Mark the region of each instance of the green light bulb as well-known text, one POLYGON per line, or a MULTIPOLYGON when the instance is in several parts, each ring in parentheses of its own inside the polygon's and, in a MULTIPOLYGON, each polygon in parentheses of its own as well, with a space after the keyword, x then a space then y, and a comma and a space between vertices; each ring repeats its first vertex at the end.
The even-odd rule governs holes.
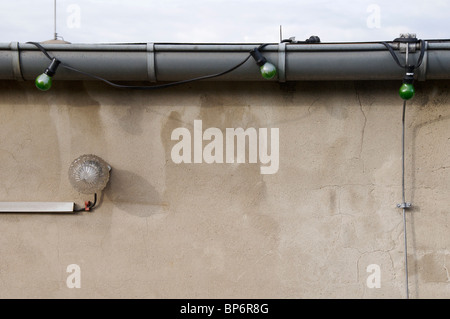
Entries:
POLYGON ((277 71, 275 66, 273 64, 266 62, 265 64, 260 67, 261 75, 266 79, 271 79, 275 76, 277 71))
POLYGON ((403 83, 399 90, 399 94, 402 99, 407 100, 411 99, 414 95, 415 94, 415 90, 413 85, 408 83, 403 83))
POLYGON ((52 84, 52 78, 48 75, 44 73, 43 73, 37 77, 35 81, 35 84, 38 89, 44 91, 46 91, 50 89, 52 84))

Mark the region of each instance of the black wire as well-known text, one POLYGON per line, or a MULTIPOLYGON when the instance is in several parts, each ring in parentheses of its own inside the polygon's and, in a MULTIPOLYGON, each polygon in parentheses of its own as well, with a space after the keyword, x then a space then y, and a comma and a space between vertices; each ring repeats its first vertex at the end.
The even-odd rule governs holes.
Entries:
MULTIPOLYGON (((188 83, 217 77, 222 76, 233 71, 241 66, 248 61, 252 54, 249 54, 245 59, 236 65, 224 71, 215 74, 207 75, 185 80, 158 85, 146 86, 123 85, 112 82, 101 77, 78 69, 64 63, 65 62, 60 61, 61 66, 67 69, 84 75, 104 82, 114 87, 120 88, 137 89, 156 89, 165 88, 188 83)), ((49 60, 53 60, 53 58, 41 44, 36 42, 27 42, 27 43, 35 45, 49 60)), ((266 44, 262 44, 256 49, 260 50, 270 44, 267 43, 266 44)))
POLYGON ((78 208, 80 209, 75 209, 72 211, 77 212, 85 211, 85 208, 78 208))
POLYGON ((404 243, 405 247, 404 248, 405 270, 406 292, 406 299, 409 299, 409 288, 408 269, 407 246, 407 240, 406 217, 406 210, 408 206, 406 202, 405 189, 405 128, 406 106, 406 99, 403 103, 402 124, 402 202, 401 206, 403 209, 403 216, 404 238, 404 243))
POLYGON ((65 68, 79 73, 96 79, 104 82, 114 87, 120 88, 137 89, 157 89, 170 87, 196 81, 198 81, 218 77, 224 75, 233 71, 245 63, 251 57, 250 55, 241 62, 235 66, 225 71, 215 74, 208 75, 190 79, 158 85, 148 86, 141 86, 123 85, 114 83, 103 78, 83 71, 79 70, 64 63, 60 64, 65 68))
POLYGON ((397 65, 403 68, 405 67, 403 66, 402 66, 398 59, 398 58, 393 49, 387 42, 381 42, 381 44, 382 44, 387 48, 397 65))
MULTIPOLYGON (((392 56, 397 65, 401 67, 402 68, 407 68, 408 66, 406 64, 404 65, 401 64, 395 52, 391 46, 386 42, 379 42, 382 44, 386 47, 392 56)), ((425 50, 425 41, 421 40, 420 41, 420 54, 417 63, 414 65, 410 65, 417 69, 418 68, 419 68, 423 61, 425 50)))
POLYGON ((97 193, 95 193, 94 196, 94 202, 88 202, 88 205, 84 205, 86 206, 83 208, 74 209, 74 212, 88 211, 92 210, 95 206, 97 202, 97 193))
POLYGON ((97 193, 95 193, 94 196, 94 202, 90 205, 92 206, 89 206, 90 209, 94 208, 95 204, 96 206, 97 200, 97 193))
POLYGON ((40 43, 36 42, 26 42, 26 43, 35 45, 49 60, 53 60, 53 56, 52 58, 45 49, 40 43))
POLYGON ((402 123, 402 199, 403 205, 406 205, 405 192, 405 127, 406 107, 406 100, 404 100, 403 103, 402 123))

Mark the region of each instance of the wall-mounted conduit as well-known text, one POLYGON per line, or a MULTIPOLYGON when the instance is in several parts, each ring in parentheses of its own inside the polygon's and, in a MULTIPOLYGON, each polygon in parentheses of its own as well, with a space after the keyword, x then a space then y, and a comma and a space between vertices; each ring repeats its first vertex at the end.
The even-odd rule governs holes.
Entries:
POLYGON ((383 43, 391 54, 396 64, 403 69, 405 73, 402 86, 400 87, 399 94, 403 100, 402 117, 402 130, 401 153, 401 162, 402 180, 401 182, 402 202, 396 206, 402 209, 404 240, 405 291, 407 300, 409 297, 408 259, 407 244, 407 233, 406 210, 411 208, 412 204, 406 201, 405 170, 405 146, 406 114, 407 100, 411 99, 415 94, 415 90, 413 84, 415 70, 419 70, 424 61, 427 42, 422 40, 417 40, 414 35, 409 35, 409 36, 397 39, 400 48, 404 48, 405 58, 405 63, 403 66, 391 46, 383 41, 383 43), (419 43, 420 54, 415 64, 410 63, 410 52, 411 46, 414 50, 419 43))
MULTIPOLYGON (((243 60, 256 45, 242 44, 176 44, 149 43, 145 44, 41 44, 49 53, 73 67, 112 81, 167 82, 184 80, 222 72, 243 60)), ((278 75, 272 81, 371 80, 395 80, 402 76, 402 71, 398 69, 383 43, 329 43, 297 44, 291 43, 269 44, 264 49, 264 57, 278 68, 278 75)), ((25 43, 8 44, 0 44, 0 80, 32 80, 48 66, 48 60, 34 45, 25 43)), ((432 79, 450 79, 450 41, 428 40, 423 64, 418 71, 419 80, 432 79)), ((254 62, 250 60, 232 72, 219 77, 207 79, 217 81, 263 81, 254 62)), ((61 68, 55 76, 55 80, 93 80, 88 76, 61 68)), ((393 41, 388 43, 394 50, 399 51, 399 44, 393 41)), ((418 52, 410 53, 411 58, 417 58, 418 52)))

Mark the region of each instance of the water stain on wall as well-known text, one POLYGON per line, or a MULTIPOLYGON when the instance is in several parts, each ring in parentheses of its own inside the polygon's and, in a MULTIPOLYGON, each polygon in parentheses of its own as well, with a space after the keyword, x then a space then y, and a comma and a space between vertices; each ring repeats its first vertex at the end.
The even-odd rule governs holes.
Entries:
POLYGON ((166 157, 165 173, 166 179, 163 200, 170 205, 170 221, 178 226, 182 221, 183 229, 196 229, 200 233, 205 234, 203 241, 197 243, 194 234, 190 235, 195 246, 204 247, 203 251, 211 258, 215 270, 205 270, 206 273, 210 271, 220 271, 225 275, 224 280, 236 281, 235 289, 254 280, 252 268, 257 266, 259 262, 264 262, 264 272, 268 275, 267 288, 262 289, 268 294, 275 275, 279 234, 280 230, 276 219, 266 201, 267 191, 264 177, 260 172, 260 163, 227 164, 207 163, 175 164, 171 158, 171 149, 178 142, 169 140, 174 128, 185 127, 193 133, 193 120, 202 120, 203 130, 210 127, 217 127, 225 134, 226 128, 253 127, 257 129, 261 126, 252 105, 244 103, 245 99, 241 97, 247 94, 255 94, 253 90, 224 95, 211 89, 208 84, 197 92, 199 98, 197 106, 185 107, 177 107, 162 121, 161 140, 165 150, 166 157), (235 275, 223 273, 225 269, 236 269, 235 275), (251 238, 247 237, 250 232, 256 234, 251 238), (202 225, 201 231, 196 224, 202 225), (196 108, 197 112, 193 112, 192 108, 196 108), (225 259, 219 256, 229 256, 225 259))
POLYGON ((2 111, 0 122, 2 129, 0 133, 0 159, 2 163, 2 172, 6 174, 0 183, 0 192, 2 201, 29 200, 36 200, 48 197, 48 189, 58 194, 59 188, 59 177, 61 166, 59 154, 59 144, 56 126, 50 115, 48 97, 44 97, 34 90, 30 91, 27 84, 23 83, 13 86, 11 82, 5 82, 2 101, 5 105, 2 111), (48 143, 53 146, 43 151, 42 147, 48 143))

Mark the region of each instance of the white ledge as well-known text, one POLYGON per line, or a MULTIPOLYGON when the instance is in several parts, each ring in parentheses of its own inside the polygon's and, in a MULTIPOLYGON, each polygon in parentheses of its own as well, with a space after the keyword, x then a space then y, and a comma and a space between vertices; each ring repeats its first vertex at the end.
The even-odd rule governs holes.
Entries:
POLYGON ((61 213, 74 212, 74 202, 0 202, 0 213, 46 213, 61 213))

